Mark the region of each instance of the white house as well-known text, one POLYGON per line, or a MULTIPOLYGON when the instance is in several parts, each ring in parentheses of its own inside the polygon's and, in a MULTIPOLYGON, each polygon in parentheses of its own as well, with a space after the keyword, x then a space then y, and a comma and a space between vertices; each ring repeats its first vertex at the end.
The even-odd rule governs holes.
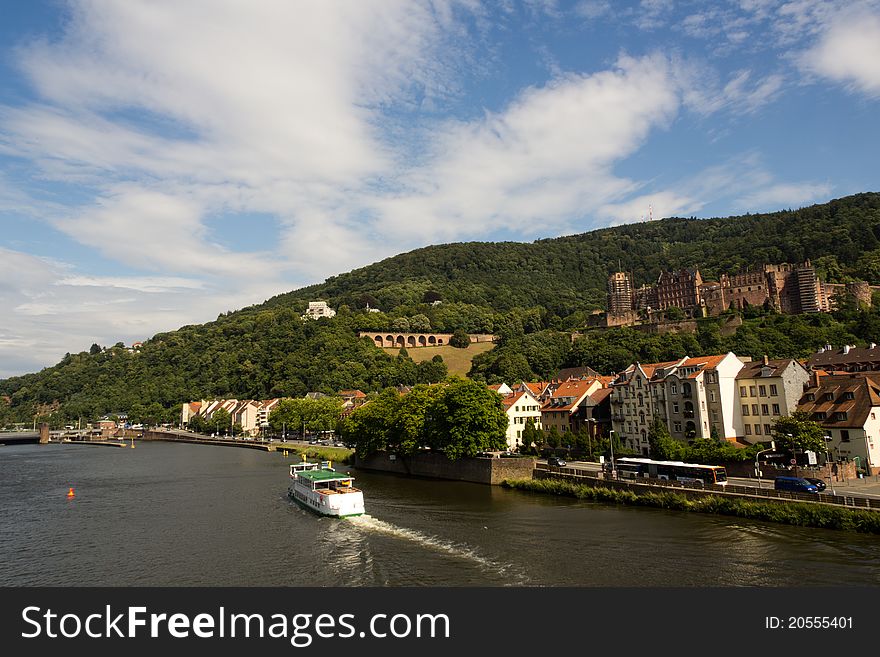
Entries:
POLYGON ((508 449, 515 450, 522 442, 523 431, 530 419, 534 424, 535 428, 541 429, 541 403, 527 390, 506 395, 502 401, 508 417, 508 426, 506 436, 508 449))

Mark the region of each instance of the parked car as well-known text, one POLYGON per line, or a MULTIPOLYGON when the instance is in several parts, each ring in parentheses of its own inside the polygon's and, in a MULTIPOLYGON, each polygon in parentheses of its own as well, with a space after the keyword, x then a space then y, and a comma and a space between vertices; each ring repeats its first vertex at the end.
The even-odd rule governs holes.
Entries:
POLYGON ((803 478, 783 476, 777 477, 774 481, 774 489, 792 492, 813 493, 820 492, 817 486, 803 478))
POLYGON ((817 487, 818 491, 820 492, 824 491, 827 487, 826 481, 816 478, 805 477, 804 479, 809 482, 813 484, 817 487))
POLYGON ((548 459, 548 466, 557 466, 562 467, 566 466, 566 462, 563 458, 555 456, 549 456, 548 459))

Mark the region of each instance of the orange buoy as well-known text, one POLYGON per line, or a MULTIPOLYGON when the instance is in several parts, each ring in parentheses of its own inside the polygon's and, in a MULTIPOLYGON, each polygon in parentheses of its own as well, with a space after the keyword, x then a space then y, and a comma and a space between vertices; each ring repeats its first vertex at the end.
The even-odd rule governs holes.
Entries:
POLYGON ((67 498, 74 498, 75 496, 74 490, 73 487, 70 487, 68 492, 67 494, 67 498))

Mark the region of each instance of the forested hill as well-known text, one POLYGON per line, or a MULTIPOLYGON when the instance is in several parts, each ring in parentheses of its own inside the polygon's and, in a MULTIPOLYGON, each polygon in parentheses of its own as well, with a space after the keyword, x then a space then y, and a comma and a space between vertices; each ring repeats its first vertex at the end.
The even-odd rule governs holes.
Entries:
MULTIPOLYGON (((812 260, 824 280, 839 283, 856 277, 880 285, 880 193, 865 193, 794 211, 706 220, 676 218, 617 227, 532 243, 467 243, 425 247, 219 317, 216 321, 158 334, 134 352, 122 346, 93 346, 91 351, 65 355, 58 364, 34 374, 0 380, 0 425, 47 416, 53 424, 120 411, 147 420, 175 417, 183 401, 214 397, 261 398, 302 395, 308 391, 334 392, 343 389, 381 390, 384 386, 436 381, 446 374, 443 362, 415 363, 407 356, 390 356, 356 334, 358 330, 417 330, 491 332, 503 336, 502 345, 475 361, 473 372, 490 380, 551 376, 558 367, 587 364, 612 368, 634 357, 643 358, 728 347, 710 326, 688 344, 670 339, 640 341, 624 330, 573 345, 564 331, 583 327, 590 310, 604 307, 606 276, 619 265, 634 273, 636 285, 654 281, 661 269, 699 266, 706 278, 760 264, 812 260), (304 322, 299 318, 309 300, 324 299, 340 312, 335 318, 304 322), (363 312, 367 304, 381 313, 363 312)), ((755 356, 776 340, 771 356, 797 355, 825 341, 880 338, 880 313, 867 313, 799 319, 753 319, 773 326, 746 326, 728 346, 755 356)))
POLYGON ((541 240, 533 243, 460 243, 421 248, 330 279, 326 282, 272 298, 265 306, 288 305, 291 301, 322 298, 357 309, 367 302, 384 310, 421 302, 425 291, 438 292, 444 300, 490 306, 497 310, 540 305, 563 317, 575 311, 605 307, 606 277, 619 266, 634 273, 636 285, 655 282, 662 268, 700 267, 705 280, 766 263, 813 261, 826 282, 842 282, 854 277, 880 284, 880 193, 864 193, 797 210, 714 219, 676 218, 619 226, 561 238, 541 240))

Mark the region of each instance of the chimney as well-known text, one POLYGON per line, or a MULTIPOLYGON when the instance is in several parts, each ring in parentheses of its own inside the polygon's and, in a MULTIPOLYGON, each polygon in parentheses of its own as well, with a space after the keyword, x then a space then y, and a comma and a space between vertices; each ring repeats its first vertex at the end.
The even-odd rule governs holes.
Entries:
POLYGON ((846 344, 848 345, 844 345, 843 350, 843 354, 845 355, 849 353, 850 349, 850 345, 846 344))
POLYGON ((810 387, 819 387, 820 383, 819 379, 820 377, 819 370, 814 369, 810 371, 810 387))
POLYGON ((827 351, 831 351, 832 349, 832 345, 828 344, 825 345, 825 350, 827 351))
POLYGON ((764 354, 763 359, 763 364, 764 366, 768 366, 769 364, 769 359, 767 354, 764 354))
POLYGON ((869 345, 869 349, 875 349, 877 345, 873 342, 872 341, 869 345))

